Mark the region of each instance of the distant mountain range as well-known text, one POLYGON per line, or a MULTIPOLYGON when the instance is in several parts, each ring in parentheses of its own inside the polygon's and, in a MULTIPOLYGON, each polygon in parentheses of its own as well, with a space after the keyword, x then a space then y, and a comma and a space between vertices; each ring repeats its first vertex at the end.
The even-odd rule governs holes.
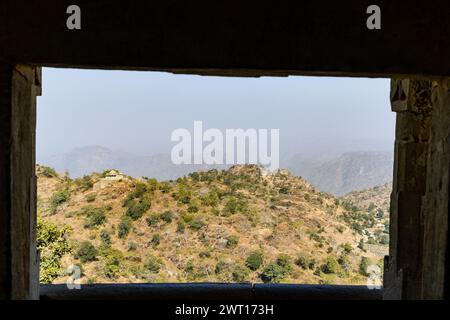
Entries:
MULTIPOLYGON (((281 167, 288 169, 295 174, 306 179, 322 191, 341 196, 349 192, 374 187, 392 181, 393 163, 393 152, 383 151, 360 151, 345 153, 333 159, 321 160, 306 158, 300 155, 296 155, 281 162, 281 167)), ((102 172, 108 169, 117 169, 126 174, 135 177, 153 177, 159 180, 171 180, 192 172, 213 169, 211 168, 225 169, 229 166, 187 165, 174 165, 171 161, 169 154, 160 154, 148 156, 138 156, 129 153, 111 150, 100 146, 89 146, 75 149, 68 153, 60 155, 39 159, 39 163, 55 168, 59 172, 68 171, 71 177, 78 177, 96 172, 102 172)))
POLYGON ((393 152, 385 151, 360 151, 356 152, 348 152, 343 154, 337 158, 325 161, 317 161, 297 155, 288 160, 286 164, 286 168, 309 181, 319 189, 323 191, 337 195, 343 195, 355 190, 365 189, 385 184, 392 181, 393 169, 393 152))
MULTIPOLYGON (((100 146, 89 146, 74 149, 69 153, 38 159, 39 164, 44 164, 53 168, 60 172, 68 171, 71 177, 80 177, 85 175, 89 175, 94 172, 102 172, 109 169, 117 169, 124 173, 133 177, 152 177, 161 180, 169 180, 178 178, 192 172, 210 169, 214 167, 206 165, 176 165, 172 163, 169 154, 159 154, 148 156, 139 156, 129 153, 113 150, 100 146)), ((213 168, 221 168, 219 165, 213 168)))

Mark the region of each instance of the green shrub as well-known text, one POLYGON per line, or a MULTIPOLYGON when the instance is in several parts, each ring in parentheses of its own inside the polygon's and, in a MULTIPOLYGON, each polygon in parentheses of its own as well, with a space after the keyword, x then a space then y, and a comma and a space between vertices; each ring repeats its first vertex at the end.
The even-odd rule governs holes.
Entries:
POLYGON ((277 257, 276 262, 279 266, 280 266, 284 268, 289 269, 291 268, 290 261, 290 257, 286 254, 281 254, 277 257))
POLYGON ((254 251, 250 253, 246 260, 246 266, 251 270, 255 271, 260 268, 263 263, 263 252, 261 251, 254 251))
POLYGON ((238 213, 245 213, 248 209, 247 201, 244 199, 237 199, 236 197, 232 196, 230 197, 229 197, 226 203, 223 211, 225 216, 227 216, 238 213))
POLYGON ((342 245, 342 247, 344 251, 345 254, 350 254, 353 250, 353 248, 351 244, 347 243, 346 243, 342 245))
POLYGON ((166 211, 160 215, 160 219, 166 223, 168 224, 172 222, 173 217, 173 213, 170 211, 166 211))
POLYGON ((95 261, 98 254, 97 250, 91 242, 87 241, 83 241, 79 246, 79 247, 75 255, 75 258, 80 260, 83 263, 94 261, 95 261))
POLYGON ((128 235, 131 229, 132 225, 132 220, 130 217, 126 216, 125 216, 123 217, 122 217, 121 221, 118 227, 118 237, 122 239, 126 238, 128 235))
POLYGON ((127 248, 128 251, 135 251, 138 247, 138 245, 134 242, 129 242, 127 248))
POLYGON ((62 256, 72 251, 68 241, 69 227, 59 228, 54 224, 43 220, 38 216, 37 223, 37 228, 36 241, 37 249, 40 253, 40 272, 39 277, 40 283, 47 284, 51 283, 55 279, 62 273, 61 260, 62 256))
POLYGON ((359 273, 364 276, 369 276, 368 271, 368 269, 370 262, 368 258, 363 256, 361 259, 359 266, 359 273))
POLYGON ((190 228, 194 230, 198 230, 202 228, 205 224, 200 218, 194 218, 194 219, 188 222, 189 229, 190 228))
POLYGON ((180 221, 177 226, 177 232, 180 233, 184 233, 185 229, 185 225, 184 223, 180 221))
POLYGON ((151 214, 153 215, 149 215, 146 219, 147 225, 150 227, 154 226, 158 224, 159 218, 156 214, 151 214))
POLYGON ((123 260, 123 254, 119 250, 115 250, 111 249, 104 255, 105 257, 105 263, 104 270, 105 276, 109 278, 109 279, 113 279, 117 278, 118 274, 120 273, 121 265, 121 264, 123 260))
POLYGON ((234 281, 240 283, 245 282, 249 274, 249 273, 248 269, 244 268, 243 266, 237 265, 233 268, 232 273, 233 282, 234 281))
POLYGON ((314 232, 310 232, 309 237, 312 241, 313 240, 318 243, 322 245, 325 240, 325 238, 324 237, 319 235, 318 233, 314 232))
POLYGON ((162 182, 160 183, 159 184, 159 190, 163 193, 169 193, 171 189, 171 187, 169 183, 167 182, 162 182))
POLYGON ((110 235, 106 230, 102 230, 100 233, 100 238, 102 243, 102 247, 107 248, 109 248, 111 245, 111 239, 110 235))
POLYGON ((208 206, 215 207, 219 204, 220 200, 219 196, 216 190, 211 190, 205 195, 201 198, 201 201, 203 205, 208 206))
POLYGON ((239 240, 237 236, 233 235, 232 235, 227 238, 226 247, 229 248, 235 248, 237 245, 239 240))
POLYGON ((286 269, 275 262, 271 263, 265 267, 260 275, 260 279, 265 283, 277 283, 282 281, 286 276, 288 272, 286 269))
POLYGON ((90 194, 86 196, 85 200, 89 203, 94 202, 96 199, 96 194, 90 194))
POLYGON ((289 192, 289 188, 285 186, 284 186, 280 188, 279 191, 280 194, 288 194, 289 192))
POLYGON ((106 215, 103 209, 99 208, 95 208, 87 207, 89 208, 84 208, 84 213, 86 216, 84 227, 85 228, 91 229, 97 226, 105 224, 106 220, 106 215))
POLYGON ((46 177, 49 178, 58 177, 58 175, 56 171, 52 168, 47 166, 41 166, 41 174, 46 177))
POLYGON ((236 198, 234 197, 230 197, 225 204, 224 211, 227 214, 225 215, 233 214, 237 213, 238 209, 237 210, 238 204, 238 202, 236 198))
POLYGON ((81 191, 85 191, 89 190, 93 188, 93 184, 91 176, 87 176, 87 175, 81 178, 78 178, 74 180, 75 184, 81 191))
POLYGON ((217 274, 218 275, 223 273, 228 270, 229 265, 225 262, 223 261, 219 261, 216 265, 215 270, 215 274, 217 274))
POLYGON ((156 257, 152 255, 150 255, 147 259, 146 264, 145 262, 145 267, 149 272, 154 273, 158 273, 160 270, 162 266, 162 261, 156 257))
POLYGON ((147 179, 147 190, 153 193, 158 189, 158 183, 157 179, 151 178, 152 179, 147 179))
POLYGON ((123 206, 124 207, 129 207, 135 204, 135 199, 143 200, 144 196, 147 191, 147 185, 143 183, 137 183, 133 191, 127 195, 128 196, 124 199, 123 206))
POLYGON ((200 204, 198 200, 194 199, 191 199, 188 206, 187 211, 191 213, 195 213, 199 211, 200 204))
POLYGON ((135 188, 131 195, 134 199, 139 198, 141 198, 147 191, 147 185, 143 183, 137 183, 135 186, 135 188))
POLYGON ((366 252, 366 247, 363 239, 360 239, 359 243, 358 244, 358 248, 363 251, 366 252))
POLYGON ((130 202, 127 209, 125 215, 129 217, 133 220, 137 220, 141 218, 146 211, 150 208, 150 204, 148 200, 147 199, 143 199, 137 202, 135 201, 130 202))
POLYGON ((159 245, 161 240, 161 238, 159 234, 154 234, 151 240, 151 243, 153 247, 155 247, 159 245))
POLYGON ((343 254, 337 260, 340 266, 345 272, 347 274, 349 274, 351 271, 352 270, 351 263, 347 255, 343 254))
POLYGON ((187 187, 185 186, 180 186, 179 190, 178 191, 175 195, 175 198, 182 204, 189 204, 191 200, 192 195, 192 191, 187 189, 187 187))
POLYGON ((314 259, 310 259, 309 266, 308 266, 310 270, 313 270, 315 268, 316 264, 316 260, 314 259))
POLYGON ((191 178, 194 182, 198 182, 200 177, 199 173, 197 172, 193 172, 189 174, 189 178, 190 176, 191 178))
POLYGON ((55 192, 52 196, 50 200, 50 210, 51 214, 55 214, 56 213, 59 206, 64 203, 70 200, 70 194, 69 190, 65 189, 64 190, 60 190, 55 192))
POLYGON ((334 257, 330 256, 328 256, 326 261, 324 265, 323 265, 321 269, 322 271, 323 272, 327 274, 332 274, 339 273, 340 269, 339 263, 338 263, 334 257))
POLYGON ((184 270, 186 273, 188 278, 191 279, 195 279, 194 271, 195 269, 194 261, 191 258, 186 264, 184 268, 184 270))
POLYGON ((310 268, 311 259, 310 259, 308 255, 304 254, 302 254, 298 256, 294 263, 298 266, 305 270, 310 268))
POLYGON ((207 250, 206 251, 202 251, 199 253, 199 257, 202 258, 210 258, 211 256, 211 252, 207 250))

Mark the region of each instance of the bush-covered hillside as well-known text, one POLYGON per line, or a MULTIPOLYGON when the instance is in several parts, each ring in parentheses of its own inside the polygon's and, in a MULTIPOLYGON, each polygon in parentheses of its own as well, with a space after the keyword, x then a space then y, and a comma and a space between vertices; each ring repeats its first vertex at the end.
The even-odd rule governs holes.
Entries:
POLYGON ((196 172, 175 181, 160 181, 150 178, 136 179, 107 171, 75 179, 57 173, 49 167, 38 166, 38 202, 40 249, 45 253, 41 262, 41 282, 65 282, 67 277, 66 270, 72 263, 81 266, 83 283, 133 282, 260 282, 365 284, 369 264, 379 264, 388 245, 382 238, 387 216, 377 217, 375 210, 361 209, 347 199, 340 199, 318 191, 309 183, 282 170, 270 174, 256 165, 233 166, 225 171, 196 172), (372 236, 379 233, 380 237, 372 236))

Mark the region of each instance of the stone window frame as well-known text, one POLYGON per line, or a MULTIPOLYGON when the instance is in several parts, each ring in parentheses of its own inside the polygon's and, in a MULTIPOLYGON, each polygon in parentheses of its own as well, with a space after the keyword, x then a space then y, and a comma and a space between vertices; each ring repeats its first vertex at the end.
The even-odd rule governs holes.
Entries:
POLYGON ((198 2, 156 0, 143 3, 106 1, 92 0, 83 10, 82 31, 68 33, 61 13, 65 14, 67 2, 58 0, 45 1, 3 0, 0 4, 0 293, 0 299, 39 299, 38 269, 39 261, 34 242, 36 228, 35 128, 36 97, 41 91, 40 66, 160 71, 202 75, 271 76, 306 75, 392 78, 392 108, 397 114, 393 192, 391 199, 390 252, 385 264, 383 299, 449 299, 450 259, 448 240, 449 234, 450 138, 450 58, 449 18, 450 2, 438 1, 439 10, 428 10, 434 3, 424 2, 406 10, 401 2, 379 0, 377 4, 382 8, 386 28, 369 33, 364 28, 364 2, 358 1, 318 3, 313 1, 303 9, 275 6, 271 3, 234 0, 210 3, 208 9, 198 2), (322 13, 320 18, 310 12, 322 13), (177 11, 184 15, 171 14, 177 11))

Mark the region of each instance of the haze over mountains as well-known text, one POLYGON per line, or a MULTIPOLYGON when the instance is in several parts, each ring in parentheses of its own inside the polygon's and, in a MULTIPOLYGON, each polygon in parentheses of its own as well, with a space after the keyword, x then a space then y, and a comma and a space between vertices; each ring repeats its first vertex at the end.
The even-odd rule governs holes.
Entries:
MULTIPOLYGON (((354 151, 344 153, 330 158, 318 159, 297 154, 281 159, 280 167, 288 169, 296 175, 306 179, 322 191, 337 195, 343 195, 351 191, 374 187, 392 181, 393 156, 391 151, 354 151)), ((147 156, 142 156, 120 151, 113 150, 100 146, 88 146, 75 149, 68 153, 38 159, 39 163, 55 168, 59 172, 68 171, 71 177, 79 177, 113 168, 133 177, 151 177, 160 180, 169 180, 178 178, 192 172, 211 169, 226 169, 226 165, 219 166, 197 165, 176 165, 172 163, 169 154, 158 154, 147 156)))
POLYGON ((336 158, 324 161, 315 161, 309 158, 305 158, 299 155, 293 157, 286 163, 286 168, 290 170, 295 174, 301 176, 316 186, 319 190, 340 196, 355 190, 360 190, 382 185, 388 182, 392 181, 393 167, 393 152, 385 151, 356 151, 354 152, 346 152, 336 158))

